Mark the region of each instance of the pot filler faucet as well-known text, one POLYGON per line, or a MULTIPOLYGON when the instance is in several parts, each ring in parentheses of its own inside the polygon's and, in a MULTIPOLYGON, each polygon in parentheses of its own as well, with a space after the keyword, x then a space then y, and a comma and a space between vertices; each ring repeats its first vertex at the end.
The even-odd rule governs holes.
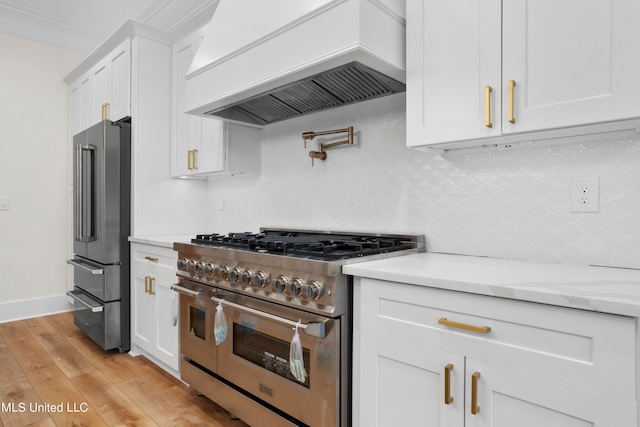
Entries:
POLYGON ((305 149, 307 140, 311 140, 318 136, 343 133, 348 133, 348 139, 343 141, 335 142, 326 144, 322 143, 318 143, 318 151, 310 151, 309 155, 312 161, 312 168, 314 165, 314 159, 326 160, 327 156, 326 149, 347 144, 353 145, 353 127, 349 126, 348 128, 333 130, 318 132, 311 131, 302 133, 302 137, 304 142, 305 149))

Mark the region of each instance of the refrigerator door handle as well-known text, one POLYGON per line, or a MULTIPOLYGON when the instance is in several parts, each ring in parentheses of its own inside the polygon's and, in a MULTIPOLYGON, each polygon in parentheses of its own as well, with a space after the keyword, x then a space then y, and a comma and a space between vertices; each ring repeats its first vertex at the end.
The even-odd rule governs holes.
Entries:
POLYGON ((86 265, 81 262, 83 261, 79 261, 72 259, 71 260, 67 260, 67 264, 74 265, 72 266, 77 267, 90 273, 93 275, 103 275, 104 273, 104 269, 96 269, 86 265))
POLYGON ((76 147, 76 175, 75 202, 76 206, 75 213, 75 240, 85 242, 96 240, 94 219, 95 217, 95 202, 94 198, 95 184, 95 155, 98 147, 89 144, 85 145, 78 144, 76 147), (90 154, 85 157, 85 153, 90 154))

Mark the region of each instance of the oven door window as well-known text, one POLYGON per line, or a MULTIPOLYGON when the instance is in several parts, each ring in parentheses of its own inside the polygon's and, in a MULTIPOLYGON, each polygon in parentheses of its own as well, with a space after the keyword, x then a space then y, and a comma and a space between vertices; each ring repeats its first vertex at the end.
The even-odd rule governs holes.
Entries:
POLYGON ((246 326, 233 323, 233 353, 237 356, 264 368, 305 387, 309 388, 311 375, 310 368, 310 351, 303 347, 303 354, 304 366, 307 372, 307 376, 304 383, 300 383, 290 372, 289 367, 289 359, 290 343, 268 335, 264 334, 246 326))
POLYGON ((195 336, 203 340, 206 340, 206 313, 204 310, 193 307, 189 307, 190 310, 189 315, 189 330, 190 334, 195 336))

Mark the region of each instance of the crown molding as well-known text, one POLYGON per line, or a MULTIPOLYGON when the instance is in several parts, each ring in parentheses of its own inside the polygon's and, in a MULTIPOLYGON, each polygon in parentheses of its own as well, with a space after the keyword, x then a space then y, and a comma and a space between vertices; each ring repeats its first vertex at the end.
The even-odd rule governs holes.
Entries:
POLYGON ((50 19, 21 10, 14 8, 5 4, 0 4, 0 31, 19 37, 30 40, 51 45, 84 54, 90 53, 99 43, 103 41, 104 36, 50 19))

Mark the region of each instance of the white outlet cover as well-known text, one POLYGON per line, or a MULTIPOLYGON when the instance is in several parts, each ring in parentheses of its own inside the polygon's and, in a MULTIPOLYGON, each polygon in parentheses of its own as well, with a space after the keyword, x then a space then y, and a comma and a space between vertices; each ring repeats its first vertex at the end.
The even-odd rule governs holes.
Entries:
POLYGON ((583 212, 590 213, 599 212, 600 204, 600 195, 599 176, 595 176, 591 177, 575 177, 571 179, 571 183, 570 206, 571 212, 583 212))
POLYGON ((8 211, 10 207, 9 200, 9 198, 7 197, 0 197, 0 210, 3 210, 8 211))

